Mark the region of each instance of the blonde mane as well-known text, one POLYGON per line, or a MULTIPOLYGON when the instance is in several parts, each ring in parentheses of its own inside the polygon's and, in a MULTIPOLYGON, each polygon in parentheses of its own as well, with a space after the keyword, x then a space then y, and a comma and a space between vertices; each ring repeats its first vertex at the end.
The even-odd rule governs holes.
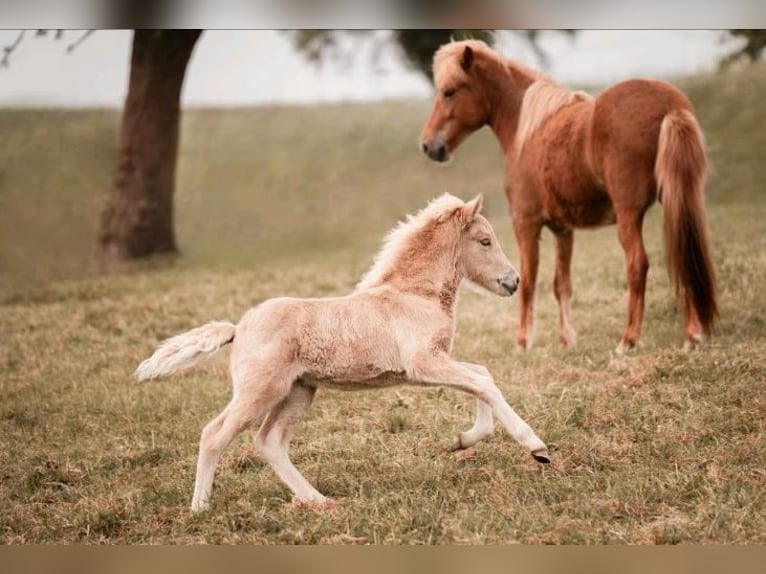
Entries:
POLYGON ((440 47, 433 58, 433 72, 435 84, 440 89, 468 81, 468 75, 460 65, 460 59, 465 47, 471 47, 476 57, 491 63, 501 69, 511 68, 532 80, 523 97, 515 140, 517 155, 521 153, 526 142, 548 118, 564 107, 578 101, 590 101, 594 97, 582 91, 573 92, 566 89, 545 75, 518 62, 506 59, 498 52, 480 41, 474 40, 452 41, 440 47))
POLYGON ((380 250, 375 257, 373 265, 357 285, 356 290, 366 289, 380 284, 399 262, 401 256, 413 248, 413 244, 422 233, 438 222, 441 217, 465 205, 463 200, 446 193, 432 201, 414 215, 409 215, 387 234, 380 250))
POLYGON ((476 40, 461 40, 448 43, 441 46, 434 55, 432 68, 435 85, 440 88, 461 83, 467 80, 468 76, 459 63, 465 47, 471 47, 476 57, 481 57, 501 67, 505 66, 506 62, 500 54, 487 46, 484 42, 476 40))
POLYGON ((578 101, 593 101, 593 96, 581 91, 571 92, 548 78, 542 77, 535 81, 529 86, 524 94, 519 115, 519 120, 515 139, 517 156, 521 154, 527 141, 548 118, 564 107, 578 101))

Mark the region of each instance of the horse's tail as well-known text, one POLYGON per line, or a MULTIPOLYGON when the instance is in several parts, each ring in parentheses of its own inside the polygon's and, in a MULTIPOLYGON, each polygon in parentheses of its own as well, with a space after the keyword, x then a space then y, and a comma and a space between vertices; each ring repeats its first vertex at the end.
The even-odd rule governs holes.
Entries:
POLYGON ((683 302, 687 316, 692 308, 695 310, 704 334, 709 337, 718 312, 717 307, 715 278, 705 220, 705 211, 703 191, 706 163, 702 131, 693 114, 688 109, 673 110, 665 116, 661 124, 655 168, 655 174, 663 210, 665 247, 669 273, 679 300, 683 302))
POLYGON ((191 368, 204 359, 210 356, 234 340, 236 326, 229 322, 222 322, 214 321, 168 339, 159 346, 151 357, 143 361, 135 371, 135 376, 139 381, 169 375, 185 369, 191 368))

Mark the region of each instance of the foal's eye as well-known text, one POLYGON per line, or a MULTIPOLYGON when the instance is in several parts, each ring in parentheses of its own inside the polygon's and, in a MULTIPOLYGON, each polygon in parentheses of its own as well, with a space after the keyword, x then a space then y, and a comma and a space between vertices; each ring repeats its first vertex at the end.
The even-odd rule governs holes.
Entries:
POLYGON ((447 89, 443 91, 443 94, 445 98, 450 98, 454 96, 456 92, 456 90, 454 89, 447 89))
POLYGON ((487 247, 491 245, 491 240, 487 238, 480 240, 481 245, 487 247))

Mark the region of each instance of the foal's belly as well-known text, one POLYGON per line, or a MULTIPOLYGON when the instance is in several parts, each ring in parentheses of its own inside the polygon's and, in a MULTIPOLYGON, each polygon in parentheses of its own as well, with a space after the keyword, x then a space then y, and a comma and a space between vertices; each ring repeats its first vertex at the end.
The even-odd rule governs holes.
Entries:
POLYGON ((304 376, 303 379, 304 384, 317 388, 327 388, 339 390, 364 390, 402 385, 408 381, 404 372, 391 371, 387 371, 374 376, 362 377, 347 376, 341 375, 337 377, 320 377, 304 376))

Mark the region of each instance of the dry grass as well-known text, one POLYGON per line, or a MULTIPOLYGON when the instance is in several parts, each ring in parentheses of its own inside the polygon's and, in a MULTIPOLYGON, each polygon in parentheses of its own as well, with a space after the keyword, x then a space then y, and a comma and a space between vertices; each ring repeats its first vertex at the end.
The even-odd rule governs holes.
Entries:
POLYGON ((212 543, 589 543, 766 542, 766 455, 764 451, 766 300, 765 175, 766 82, 761 68, 715 80, 697 79, 688 85, 707 135, 713 169, 709 190, 709 221, 720 282, 722 315, 717 338, 702 353, 681 352, 682 327, 662 264, 659 209, 653 209, 645 230, 651 262, 644 347, 628 359, 612 359, 627 307, 623 261, 613 228, 577 234, 574 262, 575 318, 581 336, 577 350, 563 351, 557 345, 550 237, 544 237, 535 350, 523 356, 511 350, 519 303, 465 291, 461 296, 455 356, 488 365, 509 401, 554 449, 550 467, 540 467, 498 427, 492 438, 457 456, 441 452, 455 434, 471 425, 472 400, 452 392, 405 389, 358 393, 321 392, 291 449, 297 465, 321 491, 343 502, 331 512, 292 508, 286 488, 252 453, 249 437, 242 436, 222 458, 211 511, 195 517, 188 513, 200 429, 228 401, 229 389, 224 360, 171 380, 138 385, 129 374, 160 339, 215 317, 235 319, 248 307, 274 295, 324 295, 348 292, 368 266, 383 233, 402 215, 444 189, 465 196, 484 191, 488 210, 513 261, 517 259, 501 190, 502 162, 490 133, 469 140, 453 166, 441 170, 420 157, 414 143, 428 108, 422 103, 190 112, 186 114, 179 176, 178 229, 184 256, 174 264, 152 263, 115 275, 100 275, 90 262, 97 214, 113 162, 117 116, 114 112, 0 112, 0 392, 0 540, 5 542, 212 543))

